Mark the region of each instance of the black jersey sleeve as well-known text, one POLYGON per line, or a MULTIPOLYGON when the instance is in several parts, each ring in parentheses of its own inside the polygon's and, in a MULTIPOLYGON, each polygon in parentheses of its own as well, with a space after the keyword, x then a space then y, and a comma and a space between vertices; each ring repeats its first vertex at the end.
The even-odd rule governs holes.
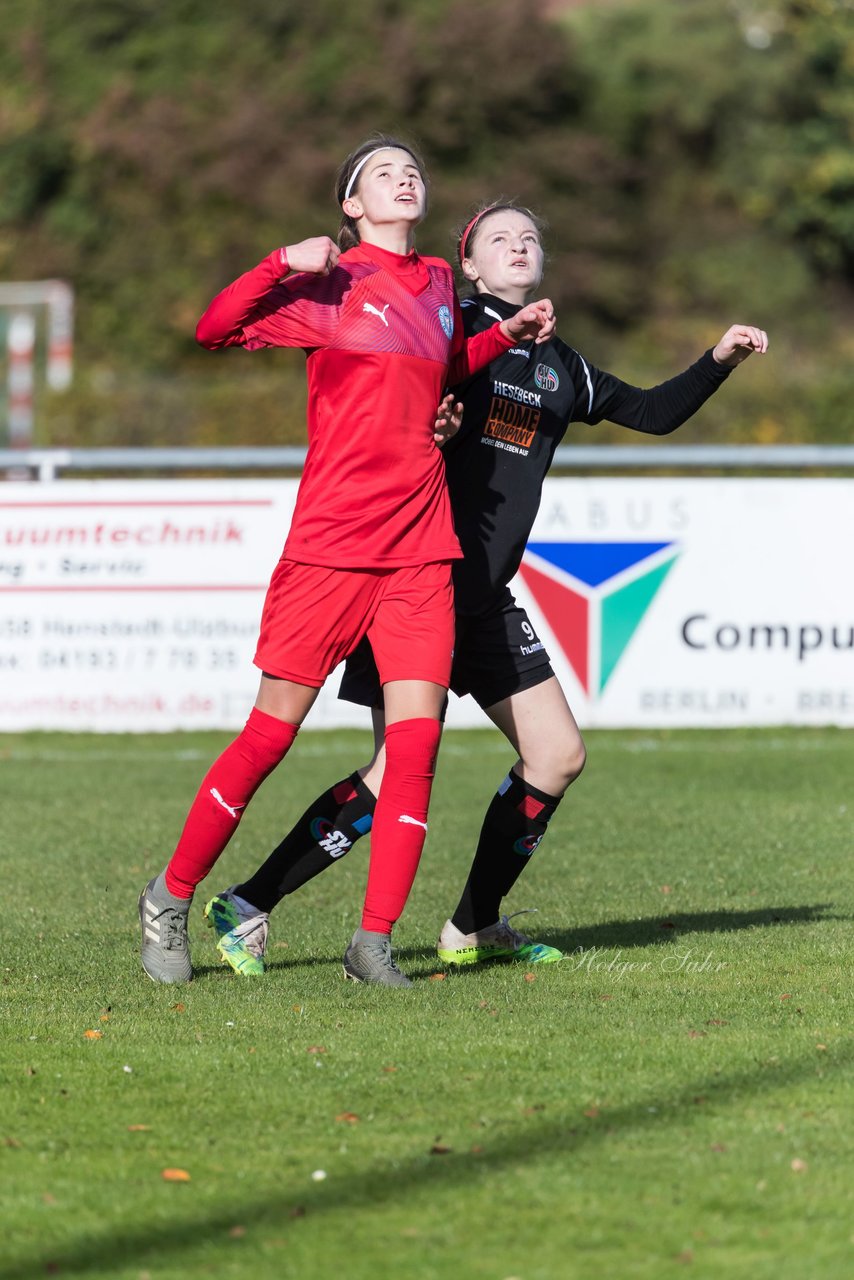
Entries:
POLYGON ((587 363, 579 353, 567 347, 565 353, 566 364, 572 371, 577 393, 575 420, 593 424, 608 420, 637 431, 654 435, 664 435, 674 431, 694 414, 727 378, 731 370, 717 363, 710 349, 687 369, 673 378, 649 389, 635 387, 587 363))

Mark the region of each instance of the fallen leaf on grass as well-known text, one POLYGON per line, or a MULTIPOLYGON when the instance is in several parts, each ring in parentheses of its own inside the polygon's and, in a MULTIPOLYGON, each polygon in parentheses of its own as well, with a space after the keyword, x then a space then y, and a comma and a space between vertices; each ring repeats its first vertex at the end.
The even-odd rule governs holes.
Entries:
POLYGON ((327 1051, 325 1047, 318 1045, 313 1045, 308 1047, 306 1051, 310 1054, 325 1054, 327 1051))
POLYGON ((611 994, 603 994, 599 996, 600 1001, 609 1001, 613 998, 611 994))
POLYGON ((452 1152, 452 1148, 448 1147, 437 1142, 431 1146, 429 1154, 434 1155, 444 1155, 452 1152))
POLYGON ((714 1143, 710 1145, 710 1150, 717 1153, 725 1153, 728 1149, 726 1145, 722 1143, 714 1143))
POLYGON ((84 1038, 91 1040, 97 1040, 102 1038, 102 1031, 90 1029, 84 1032, 84 1038))
POLYGON ((780 995, 780 1000, 787 1000, 792 998, 791 994, 787 993, 780 995))
POLYGON ((816 1043, 816 1049, 820 1051, 827 1051, 827 1045, 822 1043, 816 1043))
POLYGON ((4 1140, 4 1146, 15 1149, 20 1149, 22 1145, 18 1139, 11 1137, 6 1137, 4 1140))
POLYGON ((41 1197, 43 1202, 48 1205, 52 1205, 56 1204, 56 1198, 52 1194, 48 1192, 44 1192, 41 1197))
POLYGON ((349 1111, 345 1111, 338 1114, 335 1118, 337 1122, 355 1125, 359 1123, 360 1117, 354 1113, 349 1111))
POLYGON ((480 1155, 483 1151, 482 1145, 476 1144, 470 1148, 471 1154, 480 1155))
POLYGON ((662 894, 667 895, 671 893, 672 889, 670 885, 662 885, 660 890, 662 894))
POLYGON ((595 1106, 591 1106, 585 1110, 583 1114, 587 1117, 592 1119, 598 1117, 600 1113, 599 1108, 595 1106))
POLYGON ((808 1166, 806 1162, 799 1158, 795 1158, 791 1162, 790 1166, 793 1172, 800 1173, 807 1171, 808 1166))
POLYGON ((397 1072, 398 1068, 392 1065, 387 1065, 382 1068, 383 1073, 393 1073, 397 1072))
POLYGON ((151 1126, 146 1124, 132 1124, 127 1126, 128 1132, 147 1132, 151 1130, 151 1126))
POLYGON ((428 976, 430 981, 443 981, 446 977, 446 973, 442 972, 436 972, 428 976))
POLYGON ((692 1029, 688 1032, 689 1038, 694 1039, 704 1037, 708 1034, 704 1031, 700 1031, 692 1029))
POLYGON ((705 1025, 714 1026, 723 1026, 728 1025, 727 1021, 720 1019, 708 1019, 705 1025))
POLYGON ((105 1014, 100 1016, 99 1021, 103 1023, 107 1022, 111 1019, 109 1014, 105 1014))
POLYGON ((529 983, 533 983, 536 979, 536 975, 529 972, 524 974, 524 980, 529 983))
POLYGON ((230 1228, 228 1234, 231 1239, 240 1239, 246 1235, 246 1227, 239 1225, 235 1225, 230 1228))
POLYGON ((162 1180, 173 1182, 187 1182, 191 1181, 191 1175, 185 1170, 178 1168, 164 1168, 161 1173, 162 1180))
POLYGON ((179 1002, 171 1006, 171 1010, 178 1013, 182 1013, 186 1010, 186 1006, 184 1002, 179 1002))

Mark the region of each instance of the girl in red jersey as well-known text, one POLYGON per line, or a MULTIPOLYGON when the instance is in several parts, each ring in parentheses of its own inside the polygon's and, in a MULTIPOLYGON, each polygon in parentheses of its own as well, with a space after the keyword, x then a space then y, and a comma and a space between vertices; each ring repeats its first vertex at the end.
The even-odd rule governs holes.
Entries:
POLYGON ((289 534, 265 601, 255 662, 262 672, 258 697, 243 731, 210 768, 193 803, 174 854, 165 869, 144 888, 139 900, 143 969, 155 981, 180 982, 192 979, 186 923, 193 892, 223 851, 256 789, 286 754, 328 674, 366 635, 370 640, 385 691, 386 767, 373 824, 373 846, 362 922, 344 956, 345 974, 357 980, 410 985, 391 959, 390 934, 411 888, 423 845, 443 701, 448 687, 454 633, 451 564, 461 553, 453 528, 441 456, 433 441, 435 412, 447 384, 460 381, 521 340, 546 340, 555 328, 550 302, 537 302, 473 339, 465 339, 450 266, 442 260, 420 257, 413 249, 414 230, 427 211, 423 163, 409 147, 382 135, 357 148, 338 172, 337 194, 343 217, 338 246, 325 236, 276 250, 215 298, 198 324, 197 338, 205 348, 299 346, 307 353, 309 449, 289 534))

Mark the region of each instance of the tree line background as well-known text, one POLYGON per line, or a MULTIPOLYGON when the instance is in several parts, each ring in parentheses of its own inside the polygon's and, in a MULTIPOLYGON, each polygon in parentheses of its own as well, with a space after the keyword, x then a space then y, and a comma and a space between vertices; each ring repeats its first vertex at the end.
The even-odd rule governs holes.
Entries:
MULTIPOLYGON (((826 442, 850 439, 854 372, 854 4, 848 0, 365 0, 356 5, 279 0, 4 0, 0 52, 0 280, 66 278, 78 297, 74 385, 64 395, 39 394, 38 445, 271 444, 304 441, 304 361, 292 352, 204 354, 192 340, 196 320, 213 294, 275 246, 337 229, 332 177, 343 156, 376 128, 400 133, 422 146, 432 174, 431 212, 417 239, 422 251, 453 257, 452 232, 475 202, 502 196, 520 199, 549 221, 546 290, 558 305, 560 334, 592 362, 640 385, 652 385, 683 368, 737 319, 769 329, 773 353, 738 376, 685 432, 692 441, 826 442)), ((577 428, 581 441, 626 439, 618 428, 577 428)))

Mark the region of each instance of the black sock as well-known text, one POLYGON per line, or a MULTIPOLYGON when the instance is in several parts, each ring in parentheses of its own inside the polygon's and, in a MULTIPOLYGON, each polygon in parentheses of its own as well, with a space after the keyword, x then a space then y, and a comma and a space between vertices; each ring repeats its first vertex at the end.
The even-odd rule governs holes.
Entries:
POLYGON ((241 885, 235 886, 234 891, 261 911, 271 911, 283 897, 293 892, 347 853, 355 842, 370 831, 377 800, 356 772, 331 787, 313 802, 288 834, 251 878, 241 885))
POLYGON ((561 799, 538 790, 511 771, 498 789, 485 815, 476 852, 460 902, 451 920, 460 931, 467 934, 489 926, 498 920, 501 900, 509 892, 543 838, 549 821, 561 799))

